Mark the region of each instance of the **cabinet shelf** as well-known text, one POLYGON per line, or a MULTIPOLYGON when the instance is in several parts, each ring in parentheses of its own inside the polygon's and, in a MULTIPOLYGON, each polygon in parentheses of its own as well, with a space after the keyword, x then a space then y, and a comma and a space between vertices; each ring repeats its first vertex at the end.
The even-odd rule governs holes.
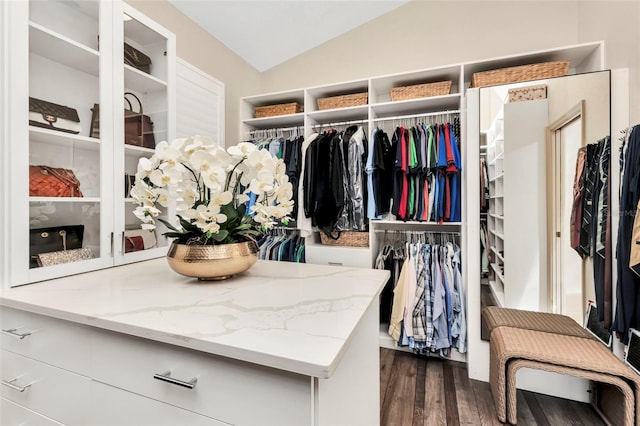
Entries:
POLYGON ((29 202, 33 203, 37 202, 41 202, 70 203, 98 203, 102 200, 98 197, 35 197, 29 196, 29 202))
POLYGON ((279 127, 292 126, 304 126, 304 113, 297 113, 295 114, 285 115, 270 117, 266 117, 249 119, 243 120, 243 123, 257 129, 267 129, 279 127))
POLYGON ((156 151, 153 149, 134 145, 125 144, 125 154, 136 153, 152 154, 156 151))
POLYGON ((489 199, 502 199, 505 197, 502 195, 494 195, 489 197, 491 198, 489 199))
POLYGON ((402 101, 396 101, 384 102, 371 105, 374 115, 378 118, 384 118, 398 115, 414 113, 416 111, 429 112, 440 111, 450 109, 455 110, 459 109, 460 101, 460 94, 445 95, 414 99, 402 101))
POLYGON ((488 164, 490 165, 494 165, 495 164, 497 160, 503 160, 503 155, 505 154, 501 153, 497 155, 497 156, 490 160, 488 164))
POLYGON ((504 241, 504 234, 498 232, 494 230, 491 230, 490 233, 504 241))
POLYGON ((29 136, 31 141, 50 144, 54 144, 64 146, 71 146, 88 149, 99 149, 100 143, 100 139, 80 135, 78 134, 74 134, 33 126, 29 126, 29 136))
POLYGON ((161 90, 167 90, 167 82, 147 73, 125 64, 124 67, 124 76, 125 88, 134 88, 145 93, 161 90))
POLYGON ((358 106, 317 111, 308 112, 307 116, 317 123, 320 124, 326 124, 337 121, 356 120, 367 120, 368 116, 368 106, 363 104, 362 106, 358 106))
POLYGON ((498 250, 494 247, 491 247, 491 250, 502 263, 503 265, 504 263, 504 256, 502 256, 498 250))
POLYGON ((503 172, 499 174, 489 180, 490 182, 494 182, 498 180, 503 178, 504 176, 504 172, 503 172))
POLYGON ((504 285, 504 275, 502 271, 501 270, 501 265, 499 265, 496 263, 491 263, 491 267, 495 273, 495 275, 498 279, 501 284, 504 285))
POLYGON ((502 283, 494 280, 490 280, 489 285, 491 292, 495 300, 499 307, 504 307, 505 303, 504 287, 502 283))
POLYGON ((84 72, 97 77, 99 73, 99 59, 100 53, 96 50, 83 45, 34 22, 29 22, 29 44, 30 52, 67 66, 70 68, 84 72))

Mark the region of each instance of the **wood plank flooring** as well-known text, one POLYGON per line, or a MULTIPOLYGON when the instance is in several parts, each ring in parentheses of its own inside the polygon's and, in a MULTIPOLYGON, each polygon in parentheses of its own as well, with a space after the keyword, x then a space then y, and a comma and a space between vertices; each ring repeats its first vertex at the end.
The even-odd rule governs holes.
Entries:
MULTIPOLYGON (((381 426, 418 426, 499 425, 488 383, 468 379, 466 366, 461 363, 415 355, 410 353, 380 348, 381 378, 380 388, 381 404, 381 426)), ((567 425, 605 425, 590 405, 520 390, 518 390, 518 426, 567 425)))

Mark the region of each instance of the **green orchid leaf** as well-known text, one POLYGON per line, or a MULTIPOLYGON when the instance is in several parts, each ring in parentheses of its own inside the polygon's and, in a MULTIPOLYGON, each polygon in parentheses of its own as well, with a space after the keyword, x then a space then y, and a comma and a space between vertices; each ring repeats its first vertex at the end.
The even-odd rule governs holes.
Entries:
POLYGON ((216 241, 221 242, 227 238, 229 234, 229 232, 225 230, 220 230, 219 232, 211 235, 211 238, 216 241))
POLYGON ((164 219, 160 218, 158 218, 158 222, 159 221, 162 223, 169 229, 176 232, 180 232, 180 230, 179 230, 169 222, 164 219))

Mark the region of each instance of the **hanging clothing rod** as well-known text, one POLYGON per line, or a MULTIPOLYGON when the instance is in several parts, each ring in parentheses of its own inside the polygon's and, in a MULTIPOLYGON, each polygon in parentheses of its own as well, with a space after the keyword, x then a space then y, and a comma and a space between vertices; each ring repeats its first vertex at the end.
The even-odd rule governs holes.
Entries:
POLYGON ((440 231, 422 230, 424 231, 408 230, 389 230, 377 229, 373 232, 378 233, 384 233, 407 234, 414 234, 412 235, 423 234, 446 235, 461 236, 461 232, 440 231))
POLYGON ((362 124, 367 122, 369 120, 363 119, 359 120, 355 120, 339 122, 329 123, 319 124, 315 124, 311 126, 312 128, 323 127, 327 126, 328 127, 333 127, 349 125, 356 124, 362 124))
POLYGON ((385 121, 400 120, 405 119, 425 117, 434 116, 439 116, 439 115, 443 116, 448 115, 459 114, 461 110, 451 110, 447 111, 443 111, 431 113, 427 113, 415 114, 399 116, 387 117, 374 119, 374 122, 385 121))
POLYGON ((249 130, 249 134, 253 134, 261 132, 268 132, 273 131, 277 132, 290 131, 295 131, 302 130, 304 126, 294 126, 292 127, 277 128, 263 129, 257 129, 249 130))

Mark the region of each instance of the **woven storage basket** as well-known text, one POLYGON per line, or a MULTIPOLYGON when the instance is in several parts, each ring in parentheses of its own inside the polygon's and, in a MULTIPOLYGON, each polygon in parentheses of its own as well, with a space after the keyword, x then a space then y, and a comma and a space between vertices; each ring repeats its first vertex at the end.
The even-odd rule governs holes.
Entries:
POLYGON ((366 105, 368 101, 368 93, 360 93, 336 96, 323 98, 319 98, 317 101, 319 111, 320 110, 325 110, 330 109, 351 107, 355 106, 366 105))
POLYGON ((287 103, 267 106, 255 107, 255 118, 260 118, 276 116, 293 114, 303 112, 303 107, 301 104, 294 102, 290 103, 287 103))
POLYGON ((333 239, 322 232, 320 233, 321 241, 322 245, 342 246, 357 247, 369 247, 369 232, 342 231, 338 239, 333 239))
POLYGON ((452 81, 443 81, 439 82, 429 83, 391 88, 390 95, 392 101, 398 101, 419 98, 444 95, 448 95, 450 92, 452 81))
POLYGON ((472 76, 471 87, 481 87, 511 83, 555 77, 568 75, 570 61, 557 61, 526 65, 474 73, 472 76))

